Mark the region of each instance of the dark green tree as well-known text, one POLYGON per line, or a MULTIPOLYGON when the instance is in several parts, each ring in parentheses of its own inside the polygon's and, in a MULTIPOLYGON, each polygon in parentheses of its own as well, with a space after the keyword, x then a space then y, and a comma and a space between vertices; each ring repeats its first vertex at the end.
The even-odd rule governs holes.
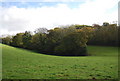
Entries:
POLYGON ((39 33, 35 33, 37 34, 33 35, 31 41, 32 45, 32 49, 35 50, 39 51, 40 52, 44 52, 44 49, 46 41, 46 34, 39 33))
POLYGON ((71 33, 64 37, 60 44, 60 45, 55 48, 55 53, 60 55, 71 56, 82 56, 80 55, 84 56, 87 55, 86 45, 87 41, 87 37, 85 33, 86 32, 84 32, 80 30, 81 31, 77 31, 73 33, 71 33))
POLYGON ((13 46, 22 47, 23 47, 23 43, 22 39, 24 39, 22 37, 24 33, 17 33, 14 37, 13 35, 12 44, 13 46))
POLYGON ((27 48, 31 49, 31 40, 32 36, 30 32, 28 31, 26 31, 22 36, 23 47, 26 48, 27 48))
POLYGON ((3 44, 11 45, 12 40, 12 36, 6 36, 8 37, 1 38, 3 44))

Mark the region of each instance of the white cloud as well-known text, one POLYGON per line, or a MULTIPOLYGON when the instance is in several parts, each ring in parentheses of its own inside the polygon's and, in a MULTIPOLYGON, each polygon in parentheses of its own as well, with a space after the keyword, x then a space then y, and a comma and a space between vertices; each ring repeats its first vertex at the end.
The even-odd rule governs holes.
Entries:
POLYGON ((10 0, 12 1, 8 0, 0 0, 0 1, 5 2, 22 2, 20 1, 25 2, 82 2, 86 0, 10 0))
POLYGON ((3 34, 12 34, 18 32, 20 32, 28 30, 33 31, 37 28, 41 27, 45 27, 49 29, 53 28, 60 25, 75 24, 83 24, 92 25, 94 23, 100 23, 100 24, 105 21, 112 22, 112 21, 116 21, 118 19, 117 14, 118 16, 117 9, 113 12, 109 13, 107 11, 114 7, 117 3, 117 0, 97 0, 93 1, 89 0, 86 0, 86 2, 78 7, 79 8, 70 8, 65 4, 57 4, 57 5, 53 7, 49 7, 45 6, 38 8, 18 8, 15 6, 13 6, 9 8, 0 8, 0 9, 2 12, 0 14, 0 33, 3 34))
POLYGON ((45 2, 79 2, 84 0, 42 0, 45 2))

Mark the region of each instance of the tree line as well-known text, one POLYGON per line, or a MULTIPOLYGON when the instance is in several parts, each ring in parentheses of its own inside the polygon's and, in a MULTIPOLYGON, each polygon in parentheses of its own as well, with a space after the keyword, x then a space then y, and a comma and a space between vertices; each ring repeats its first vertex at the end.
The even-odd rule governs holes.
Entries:
POLYGON ((9 36, 1 38, 3 44, 11 45, 11 46, 23 48, 36 51, 45 54, 57 55, 66 56, 83 56, 90 55, 87 52, 87 45, 104 45, 113 46, 117 46, 119 41, 118 38, 118 32, 120 29, 116 24, 111 24, 105 23, 101 26, 97 24, 92 25, 94 26, 82 25, 73 25, 58 27, 49 30, 45 28, 39 28, 34 31, 35 34, 33 34, 29 31, 25 31, 24 33, 18 33, 14 36, 9 36))

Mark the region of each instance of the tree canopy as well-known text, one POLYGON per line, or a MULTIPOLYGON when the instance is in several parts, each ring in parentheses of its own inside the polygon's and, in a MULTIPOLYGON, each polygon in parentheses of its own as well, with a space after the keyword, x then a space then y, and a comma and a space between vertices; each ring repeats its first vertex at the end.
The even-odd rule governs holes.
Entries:
POLYGON ((9 45, 23 48, 37 51, 38 52, 46 54, 60 55, 67 56, 83 56, 88 55, 87 52, 87 48, 86 50, 87 45, 102 45, 117 46, 118 42, 118 32, 120 29, 116 24, 103 23, 103 25, 102 26, 95 24, 93 26, 85 25, 77 25, 79 24, 74 25, 70 25, 66 27, 57 27, 53 29, 47 30, 49 29, 43 28, 39 28, 35 30, 35 34, 32 35, 30 31, 26 31, 23 33, 18 33, 14 36, 9 36, 2 38, 2 43, 9 45))

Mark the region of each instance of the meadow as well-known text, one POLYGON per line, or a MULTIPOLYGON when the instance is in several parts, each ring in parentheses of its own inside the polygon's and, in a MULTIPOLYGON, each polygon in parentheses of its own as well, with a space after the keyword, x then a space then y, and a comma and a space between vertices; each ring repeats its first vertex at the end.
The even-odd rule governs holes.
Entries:
POLYGON ((66 56, 58 56, 46 55, 38 53, 33 52, 28 50, 13 47, 2 44, 0 46, 2 46, 2 78, 5 79, 117 79, 118 77, 118 48, 116 47, 95 46, 88 46, 87 48, 90 56, 66 56))

